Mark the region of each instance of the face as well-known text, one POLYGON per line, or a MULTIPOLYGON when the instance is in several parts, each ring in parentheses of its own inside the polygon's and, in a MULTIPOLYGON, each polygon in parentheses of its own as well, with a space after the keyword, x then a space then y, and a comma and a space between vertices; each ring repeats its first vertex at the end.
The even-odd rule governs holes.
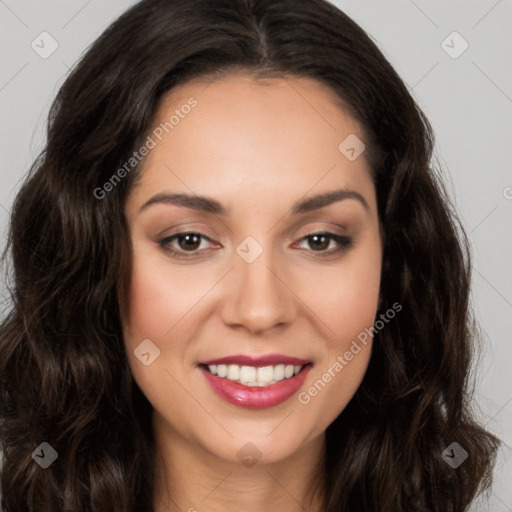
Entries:
POLYGON ((332 91, 310 78, 271 79, 259 84, 246 75, 231 75, 211 83, 193 81, 173 89, 160 104, 139 183, 130 191, 125 210, 133 248, 133 263, 126 317, 123 322, 126 351, 135 380, 154 408, 154 425, 169 442, 193 446, 215 457, 240 464, 245 451, 254 451, 261 463, 281 461, 319 438, 350 401, 364 377, 373 343, 368 334, 363 344, 360 335, 373 326, 378 303, 382 250, 375 191, 364 152, 356 159, 363 136, 357 123, 336 106, 332 91))

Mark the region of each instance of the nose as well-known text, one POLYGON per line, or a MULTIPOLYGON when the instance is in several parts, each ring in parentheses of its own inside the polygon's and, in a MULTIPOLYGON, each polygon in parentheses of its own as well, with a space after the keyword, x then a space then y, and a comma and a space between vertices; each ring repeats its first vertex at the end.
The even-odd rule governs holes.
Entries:
POLYGON ((230 273, 226 282, 221 311, 221 316, 224 323, 233 328, 245 329, 253 334, 260 334, 290 324, 297 315, 297 298, 293 292, 293 283, 290 283, 290 273, 285 270, 271 254, 271 250, 265 249, 257 259, 249 263, 236 254, 234 256, 234 267, 230 273))

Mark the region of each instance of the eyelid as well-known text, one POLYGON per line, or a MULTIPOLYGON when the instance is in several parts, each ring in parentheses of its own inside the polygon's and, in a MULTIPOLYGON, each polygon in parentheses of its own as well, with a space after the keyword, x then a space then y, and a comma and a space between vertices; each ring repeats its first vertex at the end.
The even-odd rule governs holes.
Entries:
MULTIPOLYGON (((197 226, 196 228, 194 223, 183 222, 181 223, 172 225, 167 227, 156 235, 156 239, 164 238, 168 238, 175 235, 189 233, 195 233, 210 239, 212 238, 204 233, 205 229, 204 224, 201 224, 201 227, 197 226), (165 235, 162 233, 166 233, 171 231, 171 234, 165 235)), ((207 229, 211 231, 216 237, 221 237, 214 228, 208 225, 207 229)))

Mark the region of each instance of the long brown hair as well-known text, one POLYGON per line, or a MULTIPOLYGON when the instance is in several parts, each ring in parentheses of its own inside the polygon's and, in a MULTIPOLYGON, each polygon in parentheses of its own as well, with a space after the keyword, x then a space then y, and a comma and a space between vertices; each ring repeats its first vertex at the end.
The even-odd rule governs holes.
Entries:
POLYGON ((430 124, 395 71, 367 34, 343 12, 323 0, 142 0, 113 23, 84 54, 59 91, 49 115, 46 147, 32 166, 15 199, 3 261, 12 256, 12 273, 7 277, 12 303, 0 326, 0 436, 4 458, 1 477, 3 511, 148 512, 152 510, 154 445, 149 417, 152 408, 132 378, 124 352, 117 290, 126 291, 131 268, 129 235, 123 213, 125 198, 138 174, 137 165, 101 200, 95 194, 143 143, 162 94, 191 78, 244 69, 256 76, 309 76, 331 87, 343 107, 363 126, 385 237, 381 292, 383 312, 397 302, 403 307, 396 319, 376 334, 370 363, 362 385, 347 407, 327 429, 325 503, 327 512, 463 512, 478 493, 489 488, 498 440, 479 425, 471 411, 471 366, 478 347, 477 327, 469 303, 471 261, 467 238, 432 161, 434 138, 430 124), (58 453, 58 459, 43 470, 30 455, 44 441, 58 453), (451 467, 441 454, 454 441, 470 455, 458 468, 451 467))

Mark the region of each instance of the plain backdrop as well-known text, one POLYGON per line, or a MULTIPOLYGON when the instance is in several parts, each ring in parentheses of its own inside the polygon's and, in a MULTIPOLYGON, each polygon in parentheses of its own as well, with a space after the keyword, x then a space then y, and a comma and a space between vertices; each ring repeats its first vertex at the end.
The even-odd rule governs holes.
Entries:
MULTIPOLYGON (((474 510, 496 512, 512 511, 512 344, 512 259, 512 170, 512 0, 455 1, 439 0, 338 0, 334 2, 368 32, 407 84, 412 94, 431 122, 436 136, 436 157, 444 169, 446 182, 471 241, 473 249, 473 307, 484 334, 485 352, 479 364, 476 393, 476 401, 482 422, 505 442, 499 456, 495 483, 489 500, 475 505, 474 510)), ((0 215, 1 251, 5 245, 5 234, 11 205, 22 179, 44 144, 46 117, 52 100, 70 68, 86 49, 115 18, 135 2, 119 0, 0 0, 0 156, 0 215), (58 45, 51 55, 41 55, 43 46, 48 51, 58 45)), ((0 294, 6 296, 5 284, 0 282, 0 294)))

